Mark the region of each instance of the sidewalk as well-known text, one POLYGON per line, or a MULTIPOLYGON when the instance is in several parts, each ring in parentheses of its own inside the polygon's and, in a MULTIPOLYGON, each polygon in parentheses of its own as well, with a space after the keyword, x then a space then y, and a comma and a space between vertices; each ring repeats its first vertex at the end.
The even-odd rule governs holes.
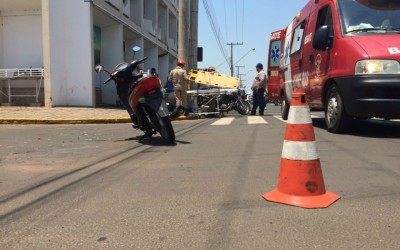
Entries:
MULTIPOLYGON (((15 106, 0 106, 0 124, 69 124, 92 123, 130 123, 131 121, 126 109, 111 107, 88 108, 82 107, 57 107, 53 108, 37 107, 15 106)), ((180 117, 179 120, 184 120, 189 119, 192 117, 180 117)))
POLYGON ((131 121, 126 110, 111 107, 99 108, 71 107, 57 107, 53 108, 37 107, 13 106, 0 106, 0 124, 7 124, 17 123, 28 124, 66 124, 89 123, 127 123, 131 121))

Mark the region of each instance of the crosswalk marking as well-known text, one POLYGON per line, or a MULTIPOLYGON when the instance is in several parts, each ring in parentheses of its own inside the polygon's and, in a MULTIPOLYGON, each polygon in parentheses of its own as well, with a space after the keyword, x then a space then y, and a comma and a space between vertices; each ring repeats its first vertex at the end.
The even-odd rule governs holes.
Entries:
POLYGON ((210 125, 218 125, 216 126, 223 125, 230 125, 235 118, 231 117, 227 118, 221 118, 215 122, 210 125))
MULTIPOLYGON (((311 115, 311 118, 320 119, 325 119, 324 114, 321 114, 317 115, 311 115)), ((281 121, 286 123, 287 121, 282 119, 282 116, 280 115, 274 115, 273 117, 281 121)), ((379 120, 383 121, 385 119, 379 118, 371 118, 371 120, 379 120)), ((400 121, 400 119, 392 119, 389 121, 398 122, 400 121)))
POLYGON ((281 121, 285 122, 287 121, 283 120, 281 115, 277 115, 273 116, 273 117, 281 121))
POLYGON ((249 116, 248 119, 248 124, 267 124, 269 123, 262 118, 263 117, 257 116, 249 116))
MULTIPOLYGON (((238 118, 237 121, 240 121, 240 124, 247 124, 251 125, 260 124, 268 124, 268 123, 263 117, 257 116, 250 116, 246 119, 238 118), (244 122, 247 120, 247 123, 244 122)), ((221 118, 211 124, 211 125, 216 126, 229 125, 237 118, 231 117, 224 117, 226 118, 221 118)))
MULTIPOLYGON (((249 125, 266 124, 270 124, 266 121, 266 117, 258 116, 250 116, 246 117, 242 117, 238 118, 232 117, 224 117, 217 120, 210 125, 217 126, 225 126, 233 124, 242 125, 248 124, 249 125), (234 122, 235 118, 237 120, 234 122)), ((311 118, 316 119, 324 119, 324 114, 318 114, 314 115, 315 114, 311 115, 311 118)), ((285 123, 288 121, 284 120, 283 120, 281 115, 274 115, 273 117, 285 123)), ((396 119, 398 120, 389 120, 395 122, 399 122, 400 120, 396 119)), ((381 119, 373 118, 373 120, 383 120, 381 119)))

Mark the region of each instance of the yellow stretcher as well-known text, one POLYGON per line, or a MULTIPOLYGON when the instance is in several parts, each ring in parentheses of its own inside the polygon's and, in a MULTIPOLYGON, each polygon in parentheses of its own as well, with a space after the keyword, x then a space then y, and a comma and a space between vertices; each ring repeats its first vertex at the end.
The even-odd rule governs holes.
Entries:
POLYGON ((199 85, 205 85, 209 87, 203 88, 199 86, 195 90, 191 90, 187 91, 188 96, 190 100, 192 111, 194 114, 203 115, 212 115, 223 116, 223 110, 220 106, 220 100, 221 96, 226 95, 232 92, 237 92, 240 84, 240 79, 222 74, 217 72, 210 72, 202 70, 191 70, 189 74, 189 80, 199 85))
POLYGON ((217 72, 209 72, 202 70, 191 70, 189 74, 189 80, 194 82, 198 84, 212 86, 222 88, 231 88, 236 89, 239 87, 240 83, 240 79, 222 74, 217 72))

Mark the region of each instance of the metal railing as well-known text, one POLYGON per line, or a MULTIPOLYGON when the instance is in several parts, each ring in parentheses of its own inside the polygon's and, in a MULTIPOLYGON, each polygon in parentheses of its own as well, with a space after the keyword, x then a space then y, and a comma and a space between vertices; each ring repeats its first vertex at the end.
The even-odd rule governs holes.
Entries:
POLYGON ((27 68, 25 69, 0 69, 0 78, 26 78, 35 77, 39 78, 44 76, 44 69, 42 68, 27 68))
POLYGON ((7 97, 8 97, 8 103, 11 104, 11 97, 36 97, 36 103, 39 103, 38 97, 39 97, 41 87, 43 82, 44 74, 44 68, 23 68, 21 69, 0 69, 0 81, 7 81, 6 92, 3 92, 2 88, 0 88, 0 93, 7 97), (12 86, 11 83, 12 80, 35 80, 35 95, 22 95, 12 94, 11 91, 12 86))

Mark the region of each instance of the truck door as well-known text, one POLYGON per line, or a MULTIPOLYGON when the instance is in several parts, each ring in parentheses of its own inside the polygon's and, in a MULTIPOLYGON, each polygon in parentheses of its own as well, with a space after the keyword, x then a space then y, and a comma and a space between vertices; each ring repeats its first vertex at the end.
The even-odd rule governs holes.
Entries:
MULTIPOLYGON (((323 85, 327 79, 328 71, 329 73, 330 50, 323 51, 319 51, 313 48, 311 41, 306 48, 304 52, 304 56, 303 60, 306 64, 305 65, 309 74, 309 82, 306 91, 307 96, 310 107, 319 109, 323 108, 322 93, 323 89, 323 85)), ((329 5, 325 5, 318 9, 316 11, 310 18, 310 32, 315 33, 320 27, 324 26, 328 26, 329 30, 329 36, 334 38, 334 31, 331 7, 329 5), (312 24, 316 22, 315 30, 311 30, 312 24)))
POLYGON ((268 99, 275 100, 279 100, 280 96, 280 85, 281 83, 280 78, 281 78, 279 74, 280 68, 281 55, 283 54, 282 49, 284 30, 280 30, 271 33, 269 48, 268 71, 268 86, 267 84, 268 92, 268 99))

